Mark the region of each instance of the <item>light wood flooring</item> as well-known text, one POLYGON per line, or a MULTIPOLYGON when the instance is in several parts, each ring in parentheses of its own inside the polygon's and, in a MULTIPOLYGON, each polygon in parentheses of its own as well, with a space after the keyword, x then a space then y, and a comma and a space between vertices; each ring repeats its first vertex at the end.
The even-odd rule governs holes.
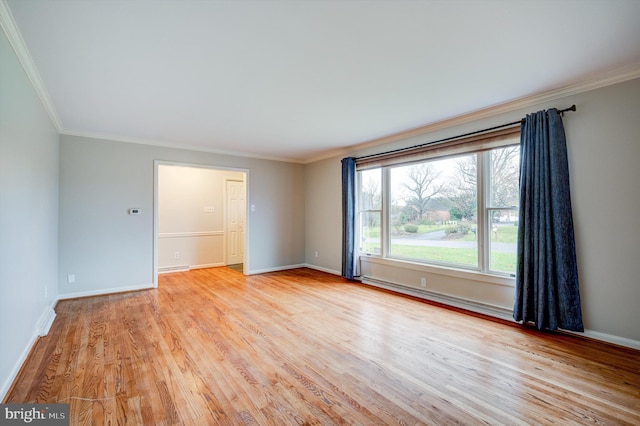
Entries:
POLYGON ((640 352, 573 336, 544 333, 450 309, 346 281, 308 268, 247 277, 228 268, 213 268, 160 276, 159 289, 63 301, 56 308, 57 316, 48 336, 40 338, 5 402, 69 403, 71 424, 204 425, 462 424, 467 425, 571 424, 640 425, 640 352))

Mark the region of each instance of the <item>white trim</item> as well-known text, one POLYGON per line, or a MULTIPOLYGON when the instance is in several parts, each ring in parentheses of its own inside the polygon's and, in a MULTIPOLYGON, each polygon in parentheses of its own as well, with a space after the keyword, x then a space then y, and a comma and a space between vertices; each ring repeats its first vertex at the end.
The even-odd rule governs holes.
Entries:
POLYGON ((54 300, 48 308, 43 313, 38 324, 38 336, 45 336, 48 334, 51 327, 54 321, 56 316, 55 307, 57 303, 57 300, 54 300))
POLYGON ((60 133, 63 127, 52 101, 32 58, 27 48, 24 40, 14 19, 9 7, 4 0, 0 0, 0 26, 3 28, 8 40, 42 104, 56 130, 60 133))
MULTIPOLYGON (((250 237, 251 216, 250 207, 251 203, 250 192, 250 169, 246 169, 245 172, 245 240, 244 255, 243 274, 247 275, 246 272, 250 267, 250 237)), ((225 208, 226 211, 226 205, 225 208)))
POLYGON ((224 236, 224 231, 195 231, 191 232, 167 233, 157 233, 158 238, 171 238, 194 237, 217 236, 224 236))
POLYGON ((41 315, 32 335, 28 341, 20 355, 17 359, 7 378, 0 385, 0 402, 3 401, 17 376, 39 338, 39 337, 47 335, 55 318, 56 314, 54 309, 57 303, 58 299, 56 299, 48 306, 45 309, 41 315))
POLYGON ((403 285, 380 280, 367 277, 363 277, 362 282, 363 284, 381 288, 435 302, 463 309, 497 318, 514 322, 512 315, 512 310, 504 307, 484 303, 460 298, 453 296, 425 290, 410 288, 403 285))
POLYGON ((155 288, 153 283, 147 284, 130 286, 95 290, 90 290, 81 292, 62 294, 58 295, 58 300, 72 299, 86 297, 107 295, 127 292, 143 290, 147 290, 155 288))
POLYGON ((226 262, 217 262, 215 263, 204 264, 192 265, 180 265, 176 266, 160 267, 158 270, 158 274, 162 274, 178 272, 187 272, 191 270, 197 269, 201 269, 219 267, 226 266, 226 262))
POLYGON ((587 329, 582 333, 563 330, 562 331, 569 334, 575 335, 579 337, 586 337, 591 339, 605 342, 624 347, 640 350, 640 341, 622 337, 609 334, 587 329))
POLYGON ((159 196, 159 165, 163 163, 154 159, 153 164, 153 195, 152 227, 153 229, 152 241, 153 253, 152 266, 153 288, 158 288, 159 262, 158 246, 159 246, 158 236, 159 232, 159 227, 158 214, 159 204, 158 200, 159 196))
POLYGON ((177 266, 159 267, 158 270, 158 274, 162 274, 178 272, 188 272, 191 268, 187 265, 179 265, 177 266))
POLYGON ((288 265, 275 267, 256 270, 249 270, 245 268, 245 275, 254 275, 266 273, 273 272, 288 270, 301 268, 306 267, 306 264, 296 264, 292 265, 288 265))
POLYGON ((1 385, 0 392, 0 401, 3 401, 6 395, 21 369, 23 365, 26 361, 33 347, 39 338, 38 330, 35 330, 22 352, 16 361, 8 376, 1 385))
MULTIPOLYGON (((421 135, 426 134, 479 120, 493 117, 501 114, 512 113, 517 110, 531 107, 540 104, 557 100, 566 97, 616 84, 635 79, 640 77, 640 61, 636 63, 604 73, 574 84, 549 91, 519 98, 509 101, 489 106, 450 118, 403 131, 350 146, 329 151, 319 156, 307 160, 302 163, 307 164, 338 156, 345 156, 354 152, 421 135)), ((559 109, 570 105, 558 105, 559 109)))
POLYGON ((217 262, 215 263, 203 264, 195 265, 191 265, 190 264, 189 269, 193 270, 194 269, 202 269, 218 267, 226 266, 226 262, 217 262))
POLYGON ((305 265, 304 263, 304 267, 335 275, 341 276, 341 272, 340 271, 322 267, 315 265, 306 263, 305 265))

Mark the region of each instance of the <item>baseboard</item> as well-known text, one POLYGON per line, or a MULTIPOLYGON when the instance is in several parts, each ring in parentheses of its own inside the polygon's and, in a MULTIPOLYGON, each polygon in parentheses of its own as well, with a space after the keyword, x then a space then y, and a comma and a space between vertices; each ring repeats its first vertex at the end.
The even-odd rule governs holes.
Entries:
POLYGON ((81 292, 62 294, 58 295, 58 300, 62 300, 95 296, 120 293, 126 292, 143 290, 155 288, 153 284, 146 284, 142 285, 123 287, 111 288, 107 289, 93 290, 81 292))
MULTIPOLYGON (((365 277, 362 281, 363 284, 369 285, 439 303, 511 322, 515 322, 513 319, 512 310, 502 307, 482 303, 463 299, 448 295, 417 289, 410 288, 400 285, 365 277)), ((623 347, 640 350, 640 341, 635 340, 587 329, 583 332, 576 332, 561 330, 564 333, 570 334, 580 337, 601 341, 623 347)))
POLYGON ((24 364, 27 360, 36 343, 40 337, 47 335, 55 318, 56 314, 54 309, 58 300, 54 300, 50 305, 46 307, 44 311, 41 315, 33 333, 8 376, 0 385, 0 401, 4 402, 5 397, 12 387, 14 381, 20 372, 24 364))
POLYGON ((330 269, 311 264, 304 264, 304 268, 305 267, 323 272, 324 272, 335 275, 341 276, 341 272, 336 270, 330 269))
POLYGON ((591 339, 606 342, 615 345, 633 349, 640 350, 640 341, 635 340, 613 335, 592 330, 586 329, 583 333, 577 332, 567 331, 563 330, 563 332, 581 337, 585 337, 591 339))
POLYGON ((257 270, 246 271, 245 274, 248 275, 253 275, 271 272, 302 268, 308 268, 331 274, 340 276, 342 272, 333 269, 325 268, 315 265, 304 263, 306 264, 297 264, 257 270))
POLYGON ((48 333, 55 319, 56 315, 55 311, 55 307, 57 303, 57 299, 52 301, 51 305, 48 307, 42 315, 38 324, 38 336, 46 336, 48 333))
POLYGON ((180 266, 159 267, 158 270, 158 274, 162 274, 178 272, 186 272, 190 270, 190 267, 187 265, 178 265, 180 266))
POLYGON ((17 360, 9 375, 1 385, 0 392, 0 401, 4 401, 8 392, 11 388, 22 367, 28 358, 33 348, 40 336, 37 330, 36 330, 31 337, 23 351, 20 356, 17 360))
POLYGON ((219 263, 214 263, 195 265, 190 265, 189 268, 190 270, 197 269, 201 269, 219 267, 226 266, 226 263, 222 262, 217 262, 219 263))
POLYGON ((415 289, 400 285, 367 277, 363 277, 362 282, 364 284, 369 285, 431 301, 477 313, 509 321, 513 321, 512 311, 506 308, 474 301, 468 300, 445 294, 433 292, 427 290, 415 289))
POLYGON ((158 274, 164 274, 178 272, 187 272, 191 270, 218 267, 227 265, 223 262, 216 262, 218 263, 213 263, 194 265, 183 265, 163 267, 158 267, 158 274))
POLYGON ((245 270, 245 275, 254 275, 272 272, 284 271, 285 270, 295 269, 302 268, 308 266, 305 264, 297 264, 293 265, 289 265, 270 268, 255 270, 245 270))

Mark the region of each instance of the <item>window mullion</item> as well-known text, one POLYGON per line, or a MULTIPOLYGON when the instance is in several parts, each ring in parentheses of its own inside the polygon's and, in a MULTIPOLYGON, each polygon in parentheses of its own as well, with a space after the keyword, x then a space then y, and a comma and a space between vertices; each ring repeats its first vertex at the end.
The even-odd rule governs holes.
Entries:
POLYGON ((357 258, 360 254, 362 246, 361 241, 362 236, 361 233, 363 210, 361 206, 362 188, 362 180, 361 173, 356 172, 355 180, 355 184, 357 189, 356 194, 355 204, 356 214, 355 213, 356 221, 356 225, 354 231, 355 250, 357 254, 357 258))
POLYGON ((390 197, 390 172, 388 167, 382 167, 382 176, 381 191, 382 195, 381 230, 381 256, 387 258, 390 252, 390 224, 391 220, 390 197))
POLYGON ((490 235, 488 229, 488 215, 486 210, 488 190, 487 189, 487 182, 491 182, 488 178, 489 169, 486 159, 489 152, 477 153, 477 157, 477 226, 478 260, 478 265, 482 273, 488 271, 488 255, 485 253, 488 248, 488 236, 490 235))

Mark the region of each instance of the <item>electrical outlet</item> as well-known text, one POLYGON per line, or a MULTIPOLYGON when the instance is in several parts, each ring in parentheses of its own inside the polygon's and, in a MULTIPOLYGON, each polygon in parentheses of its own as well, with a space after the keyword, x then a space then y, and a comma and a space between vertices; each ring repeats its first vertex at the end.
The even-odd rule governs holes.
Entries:
POLYGON ((174 251, 174 259, 180 259, 180 253, 176 251, 175 253, 174 251))
POLYGON ((317 250, 314 252, 314 257, 317 258, 319 257, 319 254, 317 250))
POLYGON ((75 275, 76 274, 69 274, 68 277, 68 283, 75 283, 76 278, 75 275))
POLYGON ((422 288, 426 288, 427 284, 427 281, 425 277, 422 277, 421 280, 421 286, 422 288))

